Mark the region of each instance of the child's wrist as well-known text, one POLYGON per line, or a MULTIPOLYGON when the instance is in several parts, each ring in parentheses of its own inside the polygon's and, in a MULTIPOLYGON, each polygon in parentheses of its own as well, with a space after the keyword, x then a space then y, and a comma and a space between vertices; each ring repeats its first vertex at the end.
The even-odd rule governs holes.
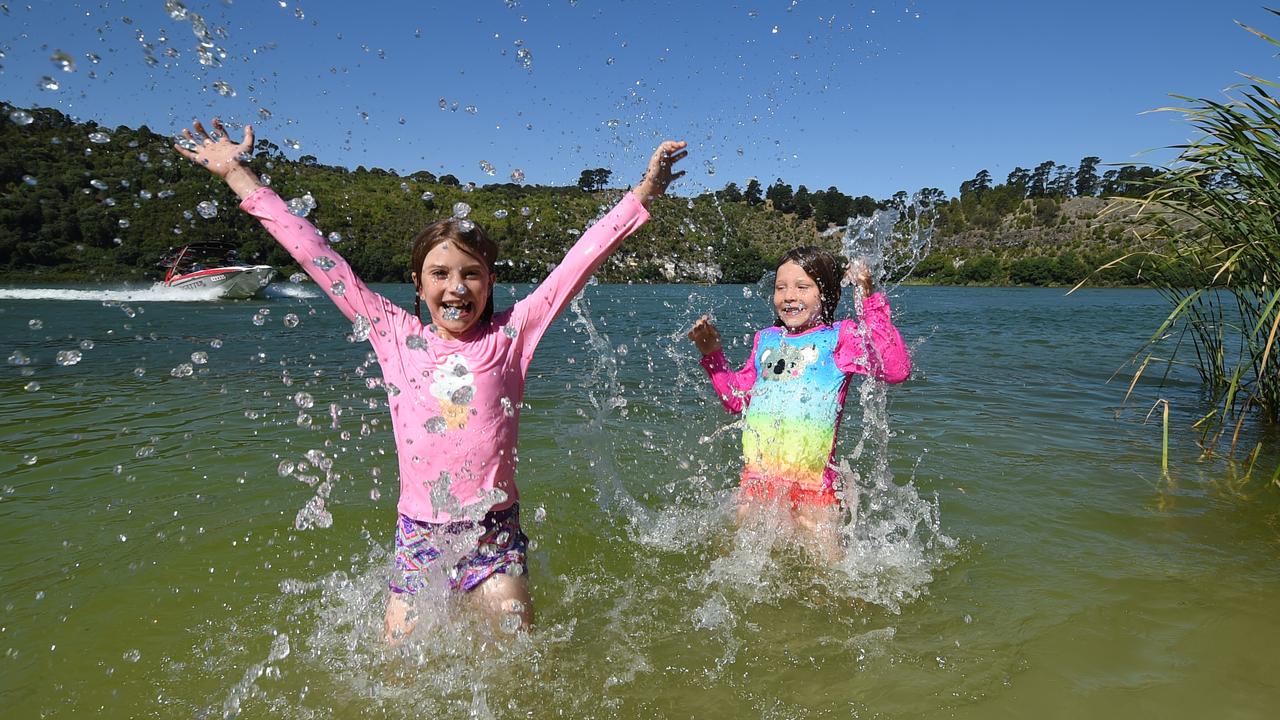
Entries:
POLYGON ((226 183, 242 200, 262 186, 260 179, 250 168, 241 164, 236 164, 226 174, 223 178, 226 183))

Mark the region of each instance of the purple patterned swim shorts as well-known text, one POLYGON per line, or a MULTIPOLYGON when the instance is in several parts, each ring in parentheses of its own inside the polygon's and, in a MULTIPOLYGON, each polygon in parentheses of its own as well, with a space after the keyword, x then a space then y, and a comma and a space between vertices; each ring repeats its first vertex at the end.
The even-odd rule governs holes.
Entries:
POLYGON ((452 590, 465 593, 474 589, 495 573, 519 576, 525 572, 528 541, 519 524, 519 506, 516 502, 509 507, 487 513, 478 523, 468 520, 440 523, 421 522, 402 515, 398 518, 394 552, 395 571, 388 583, 390 591, 398 593, 414 593, 426 585, 428 573, 442 571, 437 566, 443 556, 457 559, 447 571, 448 584, 452 590))

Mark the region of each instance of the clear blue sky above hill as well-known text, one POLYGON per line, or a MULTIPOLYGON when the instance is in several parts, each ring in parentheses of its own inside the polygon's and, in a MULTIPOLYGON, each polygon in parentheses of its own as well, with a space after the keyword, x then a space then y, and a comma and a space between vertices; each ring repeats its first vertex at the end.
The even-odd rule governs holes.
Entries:
POLYGON ((615 170, 615 186, 631 182, 659 138, 684 137, 695 153, 678 192, 692 193, 753 177, 880 197, 931 185, 954 195, 960 183, 985 167, 1000 182, 1015 166, 1032 167, 1046 159, 1072 165, 1091 154, 1107 163, 1166 162, 1172 154, 1158 149, 1192 138, 1192 130, 1176 114, 1143 112, 1173 102, 1170 93, 1217 98, 1245 72, 1275 77, 1275 48, 1237 26, 1234 20, 1280 34, 1280 20, 1254 2, 1129 1, 1021 2, 759 0, 746 3, 576 0, 479 0, 471 2, 284 0, 188 0, 181 5, 204 18, 212 43, 226 54, 217 68, 200 64, 192 19, 173 19, 164 0, 97 0, 90 2, 9 2, 0 17, 0 98, 21 107, 46 106, 108 125, 146 125, 158 132, 174 132, 195 116, 252 122, 260 136, 330 164, 446 172, 481 183, 504 181, 518 168, 530 184, 573 184, 583 168, 603 166, 615 170), (52 58, 60 50, 75 61, 67 73, 52 58), (226 83, 235 95, 219 95, 214 82, 226 83), (58 90, 41 89, 45 76, 57 80, 58 90))

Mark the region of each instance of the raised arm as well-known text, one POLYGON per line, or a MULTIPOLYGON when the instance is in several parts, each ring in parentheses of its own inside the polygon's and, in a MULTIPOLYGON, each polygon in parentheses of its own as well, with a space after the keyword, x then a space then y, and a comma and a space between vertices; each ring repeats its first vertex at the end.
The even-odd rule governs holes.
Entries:
POLYGON ((384 297, 370 290, 356 275, 348 263, 328 245, 323 236, 308 220, 291 214, 285 204, 274 191, 262 185, 258 177, 247 164, 254 137, 251 126, 246 126, 243 140, 237 144, 230 139, 222 123, 216 119, 212 121, 213 133, 209 133, 199 121, 193 122, 192 128, 182 130, 186 142, 174 146, 177 152, 221 178, 242 199, 241 208, 256 218, 329 297, 346 317, 354 322, 359 315, 374 324, 386 323, 389 317, 402 311, 384 297))
POLYGON ((749 392, 754 384, 757 375, 754 346, 751 357, 741 370, 735 371, 731 370, 724 355, 719 333, 708 317, 703 315, 688 332, 688 337, 693 341, 702 355, 701 364, 707 373, 718 396, 727 411, 737 414, 742 412, 749 402, 749 392))
POLYGON ((899 332, 892 322, 888 300, 882 292, 867 295, 863 301, 862 327, 854 320, 841 321, 839 338, 835 354, 836 366, 846 372, 870 374, 879 379, 892 384, 901 383, 910 375, 912 364, 905 345, 899 332))
POLYGON ((546 329, 585 285, 590 276, 625 239, 649 219, 647 206, 653 198, 664 194, 669 184, 684 175, 683 171, 672 173, 673 166, 687 155, 685 142, 668 140, 659 145, 651 157, 643 179, 604 217, 591 226, 572 247, 561 262, 531 294, 516 305, 525 329, 525 362, 530 361, 538 340, 546 329))

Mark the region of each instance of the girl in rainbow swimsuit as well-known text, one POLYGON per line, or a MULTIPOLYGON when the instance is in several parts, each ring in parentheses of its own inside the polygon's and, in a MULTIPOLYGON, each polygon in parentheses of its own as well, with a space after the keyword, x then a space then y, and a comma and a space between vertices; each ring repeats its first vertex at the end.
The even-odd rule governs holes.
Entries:
POLYGON ((731 370, 724 355, 718 331, 705 315, 687 333, 702 355, 701 362, 726 410, 745 415, 742 435, 744 466, 741 480, 739 521, 753 508, 776 503, 788 510, 795 526, 809 535, 821 555, 832 561, 838 556, 838 518, 837 473, 833 460, 836 438, 851 375, 870 375, 890 383, 900 383, 910 375, 911 362, 898 331, 891 322, 888 301, 882 293, 872 294, 869 271, 860 263, 851 264, 844 280, 862 287, 864 327, 854 319, 834 320, 842 289, 835 259, 829 252, 808 245, 792 249, 782 257, 776 275, 773 302, 777 318, 774 326, 756 332, 751 357, 740 371, 731 370))
POLYGON ((289 212, 285 203, 244 163, 255 144, 249 125, 240 144, 230 140, 222 123, 214 119, 212 133, 195 121, 176 151, 221 178, 241 199, 241 208, 261 222, 372 345, 383 374, 398 455, 400 483, 391 592, 386 611, 386 640, 395 644, 416 626, 414 596, 434 577, 506 628, 525 629, 533 621, 526 568, 527 539, 520 527, 515 474, 518 425, 527 372, 540 338, 609 254, 648 219, 647 204, 683 174, 671 167, 685 156, 685 142, 665 141, 652 155, 644 179, 607 214, 584 233, 561 262, 532 293, 507 310, 495 312, 493 295, 498 247, 475 222, 460 217, 433 222, 413 240, 411 275, 416 289, 415 312, 411 314, 369 288, 310 222, 289 212), (425 323, 419 313, 423 304, 430 315, 425 323))

